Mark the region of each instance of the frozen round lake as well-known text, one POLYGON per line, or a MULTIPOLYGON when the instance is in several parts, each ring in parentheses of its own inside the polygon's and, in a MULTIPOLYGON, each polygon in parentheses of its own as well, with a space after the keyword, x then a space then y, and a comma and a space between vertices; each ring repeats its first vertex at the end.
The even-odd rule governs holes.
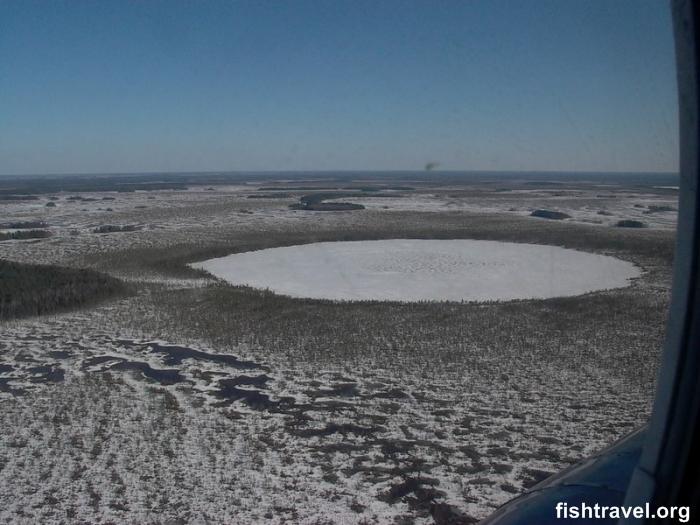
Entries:
POLYGON ((627 286, 640 273, 636 265, 611 257, 552 246, 477 240, 432 240, 392 239, 392 240, 316 243, 241 253, 191 264, 233 284, 265 289, 293 297, 341 300, 437 301, 482 301, 573 296, 593 291, 627 286))

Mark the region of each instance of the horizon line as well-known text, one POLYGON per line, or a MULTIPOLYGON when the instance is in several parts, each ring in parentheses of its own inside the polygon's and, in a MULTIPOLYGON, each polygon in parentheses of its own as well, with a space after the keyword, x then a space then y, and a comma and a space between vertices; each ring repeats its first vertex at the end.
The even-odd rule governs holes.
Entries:
POLYGON ((242 175, 291 174, 358 173, 365 174, 378 173, 445 174, 476 174, 480 173, 489 174, 584 174, 649 175, 680 175, 680 170, 674 171, 663 171, 607 170, 563 170, 553 169, 539 170, 535 169, 525 170, 455 169, 434 170, 416 169, 321 169, 307 170, 303 169, 287 170, 211 170, 157 171, 99 172, 55 172, 33 173, 0 173, 0 177, 6 178, 17 177, 26 177, 113 176, 162 175, 187 175, 238 174, 242 175))

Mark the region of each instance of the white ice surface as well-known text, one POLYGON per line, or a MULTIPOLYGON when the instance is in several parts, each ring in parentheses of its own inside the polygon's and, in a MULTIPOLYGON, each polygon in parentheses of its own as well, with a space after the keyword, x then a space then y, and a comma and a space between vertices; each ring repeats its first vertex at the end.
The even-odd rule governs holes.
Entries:
POLYGON ((377 241, 327 242, 269 249, 237 254, 192 264, 232 284, 267 289, 288 296, 335 300, 452 301, 482 301, 573 296, 593 291, 627 286, 641 272, 635 265, 615 258, 552 246, 477 240, 431 240, 394 239, 377 241))

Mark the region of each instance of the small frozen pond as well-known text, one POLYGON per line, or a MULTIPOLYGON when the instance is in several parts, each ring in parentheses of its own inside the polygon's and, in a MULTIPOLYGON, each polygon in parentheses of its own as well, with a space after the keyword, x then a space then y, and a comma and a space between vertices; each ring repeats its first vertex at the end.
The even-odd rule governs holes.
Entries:
POLYGON ((237 254, 192 264, 232 284, 267 289, 291 297, 342 300, 374 300, 419 301, 429 300, 470 301, 505 300, 579 295, 591 291, 628 286, 640 273, 635 265, 615 258, 551 246, 476 240, 429 240, 393 239, 376 241, 327 242, 276 248, 237 254))

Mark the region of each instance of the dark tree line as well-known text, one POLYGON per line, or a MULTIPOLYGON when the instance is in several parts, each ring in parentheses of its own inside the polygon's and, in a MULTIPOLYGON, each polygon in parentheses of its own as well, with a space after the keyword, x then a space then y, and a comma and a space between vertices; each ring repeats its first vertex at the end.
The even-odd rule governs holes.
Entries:
POLYGON ((0 319, 6 319, 45 314, 90 304, 114 296, 127 294, 130 290, 122 281, 90 269, 77 269, 48 265, 21 264, 0 259, 0 319))
POLYGON ((0 232, 0 241, 11 240, 19 240, 41 238, 46 238, 51 236, 51 232, 47 230, 39 230, 33 229, 31 230, 20 230, 12 232, 0 232))
POLYGON ((38 220, 32 220, 28 221, 19 221, 3 223, 0 223, 0 229, 37 229, 44 228, 48 226, 46 222, 38 220))
POLYGON ((97 227, 92 230, 93 233, 102 234, 106 233, 125 232, 131 232, 136 231, 140 229, 140 227, 136 225, 102 225, 97 227))

